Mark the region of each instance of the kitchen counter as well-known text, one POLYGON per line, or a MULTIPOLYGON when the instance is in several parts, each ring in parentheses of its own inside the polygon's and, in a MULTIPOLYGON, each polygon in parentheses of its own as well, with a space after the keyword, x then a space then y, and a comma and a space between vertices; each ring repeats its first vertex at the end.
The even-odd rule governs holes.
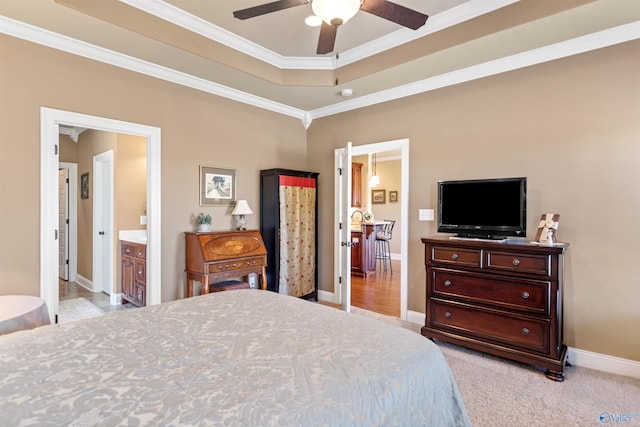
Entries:
POLYGON ((365 278, 375 276, 376 272, 376 254, 375 252, 376 234, 382 230, 387 221, 372 220, 374 221, 354 222, 351 223, 351 240, 352 244, 351 251, 351 272, 353 275, 365 278))

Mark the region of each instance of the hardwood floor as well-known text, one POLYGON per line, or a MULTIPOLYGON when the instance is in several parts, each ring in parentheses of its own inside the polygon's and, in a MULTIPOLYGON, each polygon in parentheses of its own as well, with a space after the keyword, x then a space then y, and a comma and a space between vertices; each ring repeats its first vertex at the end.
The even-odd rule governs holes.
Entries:
POLYGON ((375 277, 366 279, 359 277, 351 276, 351 305, 360 308, 395 317, 400 317, 400 260, 392 260, 393 274, 389 269, 385 272, 383 268, 378 267, 375 277))

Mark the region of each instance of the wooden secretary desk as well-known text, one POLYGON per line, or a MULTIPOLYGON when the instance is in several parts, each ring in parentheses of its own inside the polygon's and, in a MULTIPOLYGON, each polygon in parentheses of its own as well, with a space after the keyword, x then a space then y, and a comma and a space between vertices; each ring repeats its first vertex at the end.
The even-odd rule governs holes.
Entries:
POLYGON ((261 289, 266 289, 267 284, 266 279, 267 253, 262 237, 257 230, 232 230, 234 231, 210 232, 186 232, 186 297, 193 296, 193 282, 198 280, 202 285, 202 294, 210 292, 210 286, 219 281, 242 277, 248 282, 248 274, 257 273, 261 289))

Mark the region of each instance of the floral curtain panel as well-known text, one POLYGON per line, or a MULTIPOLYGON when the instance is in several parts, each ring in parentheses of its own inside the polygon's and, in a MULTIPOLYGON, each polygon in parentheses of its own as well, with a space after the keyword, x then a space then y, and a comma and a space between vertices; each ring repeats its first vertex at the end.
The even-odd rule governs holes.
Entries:
POLYGON ((281 176, 279 180, 280 216, 280 266, 279 293, 295 296, 303 296, 315 291, 315 262, 316 180, 312 178, 281 176))

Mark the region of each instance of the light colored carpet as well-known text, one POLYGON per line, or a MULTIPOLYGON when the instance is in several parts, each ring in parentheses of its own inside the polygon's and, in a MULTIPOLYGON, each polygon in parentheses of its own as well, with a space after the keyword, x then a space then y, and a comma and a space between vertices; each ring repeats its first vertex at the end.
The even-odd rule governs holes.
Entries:
MULTIPOLYGON (((471 421, 474 427, 529 426, 582 426, 619 425, 640 426, 640 380, 569 365, 565 369, 565 381, 559 384, 544 377, 544 370, 442 342, 435 341, 448 361, 458 385, 471 421)), ((420 325, 353 307, 353 313, 373 317, 420 333, 420 325)))
POLYGON ((84 297, 68 299, 59 301, 58 320, 58 324, 99 316, 105 313, 103 311, 84 297))

